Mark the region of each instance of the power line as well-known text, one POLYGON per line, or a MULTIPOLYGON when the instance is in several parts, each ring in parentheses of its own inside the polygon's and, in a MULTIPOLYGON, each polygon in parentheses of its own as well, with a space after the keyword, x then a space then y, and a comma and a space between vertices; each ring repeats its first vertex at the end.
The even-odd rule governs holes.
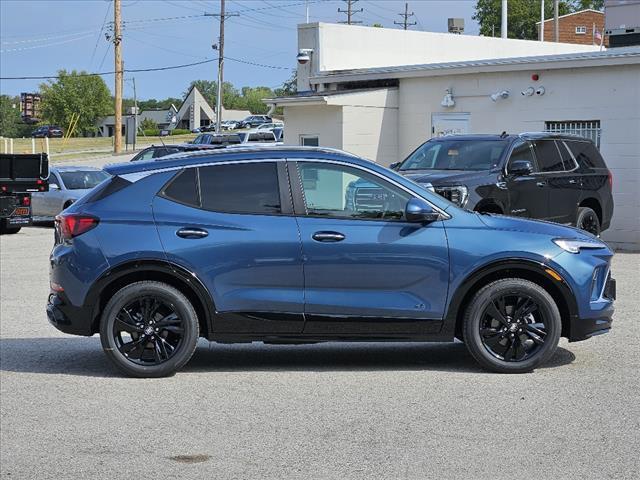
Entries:
POLYGON ((409 13, 408 8, 408 3, 405 3, 405 9, 404 13, 399 13, 398 15, 404 18, 401 22, 394 21, 394 24, 398 25, 402 25, 404 30, 407 30, 409 26, 412 26, 417 24, 417 22, 408 22, 409 18, 415 15, 414 12, 409 13))
POLYGON ((108 15, 110 11, 111 5, 110 1, 107 5, 107 7, 103 21, 99 32, 96 41, 91 57, 89 64, 89 69, 93 65, 93 61, 98 45, 107 21, 108 15))
POLYGON ((44 42, 50 40, 55 40, 63 38, 75 37, 75 36, 88 34, 94 32, 94 30, 86 30, 88 31, 83 31, 61 35, 53 35, 48 37, 38 38, 31 38, 26 40, 12 41, 8 42, 6 41, 0 42, 3 45, 17 45, 22 44, 44 42))
POLYGON ((73 38, 56 42, 49 43, 40 45, 36 45, 0 50, 0 53, 16 52, 21 51, 29 50, 54 46, 69 43, 91 37, 93 36, 93 31, 92 33, 83 35, 83 36, 73 38))
POLYGON ((363 12, 363 7, 358 10, 354 10, 353 7, 357 2, 359 0, 342 0, 347 3, 347 9, 345 10, 338 8, 338 13, 347 13, 347 20, 338 23, 346 23, 349 25, 362 23, 362 21, 357 21, 352 19, 355 13, 359 13, 363 12))

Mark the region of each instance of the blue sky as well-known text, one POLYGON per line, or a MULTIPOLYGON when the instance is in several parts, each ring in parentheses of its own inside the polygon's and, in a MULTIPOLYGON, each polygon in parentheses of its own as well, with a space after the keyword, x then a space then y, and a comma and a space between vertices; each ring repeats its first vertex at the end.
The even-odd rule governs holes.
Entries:
MULTIPOLYGON (((0 0, 0 77, 53 75, 60 69, 74 69, 95 72, 113 71, 113 47, 104 37, 109 21, 113 21, 113 2, 109 0, 0 0)), ((211 45, 217 41, 218 29, 216 18, 203 16, 204 12, 219 12, 219 0, 122 0, 124 28, 123 55, 126 69, 150 68, 190 63, 216 57, 211 45)), ((289 77, 295 65, 296 45, 296 25, 305 21, 305 0, 276 0, 262 1, 226 0, 227 12, 239 12, 240 16, 230 18, 226 24, 225 55, 231 58, 270 66, 257 66, 230 60, 225 62, 225 79, 234 83, 237 87, 262 85, 276 87, 289 77)), ((216 62, 177 70, 135 74, 138 97, 142 99, 180 97, 192 79, 216 79, 217 66, 216 62)), ((417 29, 440 32, 446 31, 448 17, 461 17, 465 19, 467 34, 478 34, 478 26, 472 19, 475 0, 409 0, 409 9, 416 13, 417 29)), ((392 21, 401 19, 398 13, 404 10, 404 1, 360 0, 356 6, 365 10, 355 16, 366 25, 378 22, 386 27, 397 28, 392 21)), ((336 22, 345 19, 336 9, 346 7, 342 1, 309 1, 310 21, 336 22)), ((0 93, 14 95, 27 91, 35 91, 42 80, 0 80, 0 93)), ((131 80, 125 84, 125 96, 133 96, 131 80)), ((108 86, 113 89, 113 76, 104 76, 108 86)), ((129 81, 132 74, 125 74, 129 81)))

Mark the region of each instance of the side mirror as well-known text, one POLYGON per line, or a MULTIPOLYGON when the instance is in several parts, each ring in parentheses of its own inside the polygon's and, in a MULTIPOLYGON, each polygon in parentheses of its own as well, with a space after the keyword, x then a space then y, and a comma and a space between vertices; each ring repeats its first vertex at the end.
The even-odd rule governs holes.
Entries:
POLYGON ((440 214, 434 210, 432 206, 422 199, 412 198, 407 203, 405 210, 405 217, 408 222, 417 223, 430 223, 440 219, 440 214))
POLYGON ((508 174, 515 176, 523 176, 530 175, 533 171, 533 167, 531 162, 526 160, 516 160, 508 166, 508 174))
POLYGON ((389 168, 392 170, 397 170, 399 166, 400 166, 402 162, 394 162, 389 165, 389 168))

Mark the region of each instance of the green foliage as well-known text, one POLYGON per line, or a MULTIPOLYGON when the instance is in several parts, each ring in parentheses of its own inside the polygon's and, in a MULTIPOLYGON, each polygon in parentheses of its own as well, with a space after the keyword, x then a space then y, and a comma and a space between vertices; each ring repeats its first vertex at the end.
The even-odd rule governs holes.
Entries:
POLYGON ((374 23, 370 26, 377 28, 384 28, 382 24, 380 23, 374 23))
MULTIPOLYGON (((538 33, 536 24, 540 19, 540 2, 531 0, 508 0, 508 38, 538 40, 538 33)), ((477 0, 473 19, 477 20, 480 25, 480 34, 491 37, 493 29, 495 29, 495 36, 500 37, 501 15, 501 0, 477 0)), ((560 0, 559 5, 559 16, 575 11, 575 3, 567 0, 560 0)), ((548 0, 545 4, 545 19, 553 18, 553 2, 548 0)))
POLYGON ((88 75, 84 71, 78 72, 74 71, 59 70, 57 79, 48 83, 41 84, 40 88, 42 96, 42 115, 45 122, 58 125, 66 131, 74 114, 80 114, 74 135, 95 133, 97 129, 95 125, 98 119, 112 113, 113 109, 112 97, 106 84, 100 76, 88 75))
POLYGON ((578 11, 588 9, 592 9, 602 11, 604 10, 604 0, 570 0, 571 6, 572 11, 578 11))
POLYGON ((189 131, 191 130, 186 129, 172 129, 174 130, 170 130, 170 135, 183 135, 192 133, 189 131))
POLYGON ((144 100, 138 100, 138 107, 140 111, 151 110, 161 110, 170 108, 172 104, 177 108, 179 108, 182 102, 182 99, 173 97, 168 98, 163 100, 152 99, 144 100))
POLYGON ((0 95, 0 135, 9 138, 16 138, 30 135, 33 127, 23 123, 22 120, 20 110, 20 101, 19 97, 12 97, 5 95, 0 95))
POLYGON ((158 126, 156 122, 149 118, 144 118, 140 123, 139 128, 140 128, 144 130, 157 130, 158 126))

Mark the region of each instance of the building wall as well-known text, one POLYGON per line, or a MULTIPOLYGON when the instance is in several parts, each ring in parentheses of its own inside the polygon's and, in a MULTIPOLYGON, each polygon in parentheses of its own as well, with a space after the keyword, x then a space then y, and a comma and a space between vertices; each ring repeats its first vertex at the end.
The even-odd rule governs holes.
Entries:
POLYGON ((534 83, 530 77, 532 72, 506 72, 424 78, 404 79, 400 81, 399 104, 399 159, 404 158, 417 146, 431 137, 432 114, 444 112, 469 112, 470 133, 488 133, 538 131, 545 129, 545 121, 600 120, 602 132, 600 150, 614 176, 614 192, 615 210, 612 226, 602 235, 606 240, 627 248, 640 248, 640 153, 640 66, 631 65, 582 69, 539 71, 540 80, 534 83), (523 97, 519 92, 530 86, 545 86, 546 91, 543 96, 523 97), (440 104, 447 88, 452 88, 456 104, 454 108, 444 108, 440 104), (510 98, 494 102, 489 98, 489 94, 505 89, 511 92, 510 98))
POLYGON ((338 106, 318 105, 309 105, 307 106, 285 106, 284 111, 286 124, 285 139, 285 144, 290 145, 300 145, 300 135, 318 136, 320 146, 334 148, 342 148, 342 107, 338 106))
MULTIPOLYGON (((605 17, 603 13, 594 11, 586 11, 565 16, 559 18, 559 30, 560 42, 565 43, 588 45, 592 45, 595 43, 599 45, 600 41, 594 38, 593 25, 603 36, 605 28, 605 17), (576 34, 576 27, 581 26, 586 27, 586 34, 576 34)), ((546 42, 553 42, 555 29, 553 19, 544 21, 544 38, 546 42)), ((605 40, 604 45, 608 47, 608 40, 605 35, 605 40)))

